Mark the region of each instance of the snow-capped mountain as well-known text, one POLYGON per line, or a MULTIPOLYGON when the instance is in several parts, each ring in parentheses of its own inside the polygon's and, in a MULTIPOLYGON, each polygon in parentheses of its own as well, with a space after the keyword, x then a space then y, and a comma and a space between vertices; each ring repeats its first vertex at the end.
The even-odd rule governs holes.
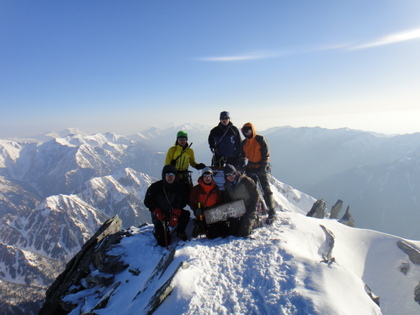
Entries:
MULTIPOLYGON (((72 257, 105 220, 117 214, 123 219, 123 227, 138 226, 151 218, 142 203, 145 191, 150 183, 160 177, 166 150, 175 142, 176 133, 180 130, 186 130, 193 145, 197 162, 210 163, 211 153, 207 144, 207 137, 211 127, 189 124, 162 130, 157 128, 128 137, 111 133, 90 135, 74 129, 35 140, 0 140, 0 245, 3 253, 0 257, 0 307, 14 314, 39 308, 44 290, 58 274, 66 261, 72 257)), ((395 235, 406 237, 407 233, 418 233, 417 224, 418 218, 413 214, 418 207, 417 193, 418 189, 418 157, 420 153, 418 134, 393 137, 381 137, 367 133, 349 130, 327 130, 319 128, 284 128, 264 132, 269 142, 274 176, 282 181, 272 183, 279 204, 288 206, 284 209, 296 213, 307 213, 316 199, 307 195, 328 200, 330 207, 338 198, 350 205, 358 227, 378 226, 378 230, 387 231, 398 222, 404 222, 404 231, 396 230, 395 235), (291 184, 308 195, 302 193, 282 183, 291 184), (291 197, 296 203, 287 202, 291 197), (334 179, 336 173, 343 174, 334 179), (308 191, 300 188, 307 187, 308 191)))
MULTIPOLYGON (((272 225, 257 229, 247 238, 229 236, 210 240, 204 237, 196 238, 171 246, 167 249, 157 246, 152 233, 153 225, 134 228, 110 236, 113 240, 107 250, 101 249, 104 263, 111 259, 121 268, 117 273, 111 266, 100 263, 91 264, 86 275, 68 270, 52 287, 49 297, 40 314, 52 314, 58 312, 73 314, 162 314, 395 314, 418 314, 420 310, 420 241, 414 242, 378 232, 348 227, 334 220, 310 218, 302 214, 308 210, 314 199, 277 181, 273 181, 276 202, 286 210, 278 213, 279 219, 272 225), (65 279, 73 279, 69 284, 65 279)), ((88 256, 97 257, 91 251, 88 256)), ((101 239, 101 244, 108 242, 101 239)), ((84 267, 89 262, 83 261, 84 267)))
POLYGON ((120 135, 109 133, 83 136, 79 134, 72 134, 62 138, 55 138, 43 143, 21 143, 14 141, 0 141, 0 151, 5 153, 1 161, 0 174, 11 179, 23 181, 31 185, 43 197, 62 193, 69 194, 78 189, 85 181, 95 177, 108 175, 115 171, 126 167, 130 167, 151 175, 160 174, 160 170, 156 171, 163 163, 163 158, 161 154, 157 154, 138 145, 138 143, 120 135))
POLYGON ((193 142, 195 148, 195 143, 200 145, 207 142, 209 132, 212 127, 195 123, 188 123, 178 126, 174 126, 162 129, 155 127, 150 128, 146 130, 140 132, 128 138, 136 140, 142 140, 150 146, 158 150, 166 150, 176 142, 176 135, 178 131, 182 130, 188 133, 188 140, 190 143, 193 142))
POLYGON ((48 197, 36 207, 22 211, 17 215, 6 214, 1 218, 0 233, 0 247, 2 251, 0 258, 0 275, 4 294, 0 294, 0 300, 6 310, 13 314, 31 310, 34 314, 43 301, 45 290, 64 268, 65 263, 78 252, 83 245, 106 219, 118 213, 124 220, 124 226, 137 225, 150 221, 150 213, 144 209, 143 201, 145 193, 152 180, 149 176, 127 168, 119 171, 112 175, 94 178, 86 182, 81 188, 77 195, 65 195, 61 194, 48 197), (26 297, 14 297, 10 299, 11 292, 26 292, 26 297))
POLYGON ((101 177, 96 177, 86 181, 76 193, 80 198, 100 211, 107 216, 112 218, 116 213, 128 228, 130 225, 137 226, 150 221, 150 213, 143 203, 146 191, 150 184, 156 180, 147 175, 127 168, 110 175, 101 177))
POLYGON ((374 229, 412 239, 420 239, 420 231, 417 224, 419 217, 420 201, 418 197, 420 191, 419 181, 420 133, 387 137, 360 131, 345 129, 330 130, 319 128, 298 128, 284 127, 264 132, 271 149, 272 174, 278 179, 318 199, 325 199, 330 206, 339 198, 350 206, 357 226, 374 229))
POLYGON ((0 300, 4 310, 8 310, 14 314, 38 309, 44 297, 44 291, 63 268, 68 259, 73 256, 105 220, 118 213, 124 220, 124 226, 139 225, 150 220, 150 213, 145 211, 142 201, 146 190, 152 180, 150 176, 126 167, 132 166, 151 174, 155 172, 160 176, 163 159, 162 154, 154 152, 125 137, 113 133, 89 135, 81 133, 62 133, 56 139, 51 133, 45 142, 36 141, 0 140, 0 206, 0 244, 3 253, 0 257, 0 272, 2 292, 0 300), (41 267, 34 267, 33 256, 41 267), (23 292, 21 296, 15 292, 23 292))
POLYGON ((22 214, 33 208, 40 203, 41 199, 38 195, 36 191, 29 185, 23 182, 8 179, 0 175, 0 217, 8 215, 10 216, 14 216, 22 214))

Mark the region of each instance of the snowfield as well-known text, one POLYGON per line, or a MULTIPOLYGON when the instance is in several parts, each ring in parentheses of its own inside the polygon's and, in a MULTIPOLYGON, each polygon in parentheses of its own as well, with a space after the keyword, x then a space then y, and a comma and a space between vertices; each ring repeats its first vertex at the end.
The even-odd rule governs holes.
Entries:
MULTIPOLYGON (((95 310, 95 314, 142 314, 151 296, 169 277, 180 263, 185 262, 175 276, 172 283, 174 290, 153 314, 352 314, 420 314, 420 306, 414 299, 414 291, 420 280, 420 265, 413 264, 405 253, 397 247, 398 237, 373 231, 348 227, 334 220, 309 218, 299 213, 286 211, 278 213, 279 219, 272 225, 257 229, 247 238, 231 237, 209 240, 204 237, 180 243, 177 248, 174 260, 160 279, 152 281, 143 292, 136 296, 146 285, 152 271, 167 249, 156 246, 152 233, 153 225, 130 229, 131 236, 124 238, 121 243, 111 250, 111 255, 122 255, 129 268, 115 277, 114 285, 120 282, 116 289, 94 287, 66 297, 66 300, 80 305, 69 314, 78 314, 90 311, 108 293, 109 299, 105 308, 95 310), (380 308, 368 294, 371 290, 373 297, 379 297, 380 308), (406 275, 402 271, 402 266, 410 266, 406 275), (331 251, 332 239, 334 244, 331 251), (136 270, 141 272, 135 275, 136 270)), ((420 242, 406 241, 419 248, 420 242)))

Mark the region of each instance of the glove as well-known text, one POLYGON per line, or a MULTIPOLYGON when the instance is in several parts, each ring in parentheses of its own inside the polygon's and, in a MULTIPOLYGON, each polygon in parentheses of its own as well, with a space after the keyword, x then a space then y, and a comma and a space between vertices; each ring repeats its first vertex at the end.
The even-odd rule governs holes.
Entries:
POLYGON ((199 163, 194 167, 198 170, 200 170, 205 168, 207 166, 203 163, 199 163))
POLYGON ((171 227, 175 227, 178 223, 179 218, 181 215, 182 210, 180 209, 173 209, 172 214, 169 221, 169 226, 171 227))
POLYGON ((203 215, 203 209, 199 208, 198 208, 194 210, 194 213, 197 218, 201 215, 203 215))
POLYGON ((165 219, 165 217, 160 208, 156 208, 153 212, 157 218, 157 219, 161 221, 165 219))

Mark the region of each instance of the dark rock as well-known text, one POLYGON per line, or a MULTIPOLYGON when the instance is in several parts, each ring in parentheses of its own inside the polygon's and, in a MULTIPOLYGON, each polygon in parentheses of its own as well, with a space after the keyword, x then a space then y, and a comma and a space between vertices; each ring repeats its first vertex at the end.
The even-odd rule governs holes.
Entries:
POLYGON ((348 226, 353 227, 355 226, 355 222, 353 217, 350 212, 350 206, 348 206, 344 215, 343 216, 339 221, 341 223, 348 226))
MULTIPOLYGON (((78 286, 84 278, 83 285, 89 287, 89 282, 85 278, 90 272, 89 266, 92 262, 99 267, 103 262, 105 266, 105 270, 110 270, 117 271, 121 269, 107 266, 109 261, 105 253, 109 246, 118 242, 123 237, 120 232, 122 221, 116 216, 106 221, 90 239, 84 244, 82 248, 68 263, 65 270, 48 289, 46 293, 46 300, 38 315, 49 314, 59 315, 69 313, 75 306, 71 304, 62 302, 61 298, 67 294, 71 287, 78 286)), ((94 279, 90 277, 93 282, 99 281, 99 276, 94 279)), ((113 281, 108 279, 104 277, 103 281, 113 281)))
POLYGON ((417 265, 420 265, 420 249, 415 246, 415 245, 404 240, 400 240, 397 242, 397 246, 407 254, 411 262, 417 265))
POLYGON ((415 287, 414 294, 414 299, 419 305, 420 303, 420 283, 415 287))
POLYGON ((332 208, 331 210, 330 219, 338 219, 339 212, 340 212, 343 206, 343 201, 339 199, 336 203, 332 208))
POLYGON ((379 297, 374 294, 371 290, 367 284, 365 284, 365 290, 368 295, 372 300, 374 302, 379 306, 380 306, 379 297))
POLYGON ((306 216, 312 217, 319 218, 323 219, 325 217, 325 213, 327 208, 326 206, 326 202, 322 199, 318 199, 313 205, 311 209, 307 214, 306 216))
POLYGON ((335 236, 332 231, 326 228, 322 225, 319 226, 323 229, 323 230, 326 236, 326 240, 324 244, 320 249, 319 252, 323 259, 322 262, 324 262, 330 264, 330 263, 335 261, 331 254, 335 243, 335 236))
MULTIPOLYGON (((104 294, 100 300, 94 307, 92 310, 93 311, 104 308, 106 307, 109 300, 112 295, 116 289, 120 286, 121 282, 117 282, 104 294)), ((94 314, 93 312, 92 314, 94 314)))
POLYGON ((405 275, 407 274, 410 268, 410 264, 408 263, 402 263, 399 268, 400 271, 405 275))

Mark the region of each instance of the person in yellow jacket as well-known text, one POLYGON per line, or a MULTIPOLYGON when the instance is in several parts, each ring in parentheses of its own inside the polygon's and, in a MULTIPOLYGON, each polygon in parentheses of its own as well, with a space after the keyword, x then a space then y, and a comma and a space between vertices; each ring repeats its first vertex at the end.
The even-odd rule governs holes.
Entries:
POLYGON ((166 155, 165 161, 165 165, 173 165, 177 170, 179 182, 187 184, 188 188, 192 187, 191 177, 188 170, 189 166, 190 165, 198 170, 203 169, 206 165, 203 163, 198 163, 195 161, 195 157, 193 149, 191 147, 192 143, 188 145, 188 136, 187 132, 183 131, 179 131, 177 134, 176 141, 174 146, 170 147, 166 155))

